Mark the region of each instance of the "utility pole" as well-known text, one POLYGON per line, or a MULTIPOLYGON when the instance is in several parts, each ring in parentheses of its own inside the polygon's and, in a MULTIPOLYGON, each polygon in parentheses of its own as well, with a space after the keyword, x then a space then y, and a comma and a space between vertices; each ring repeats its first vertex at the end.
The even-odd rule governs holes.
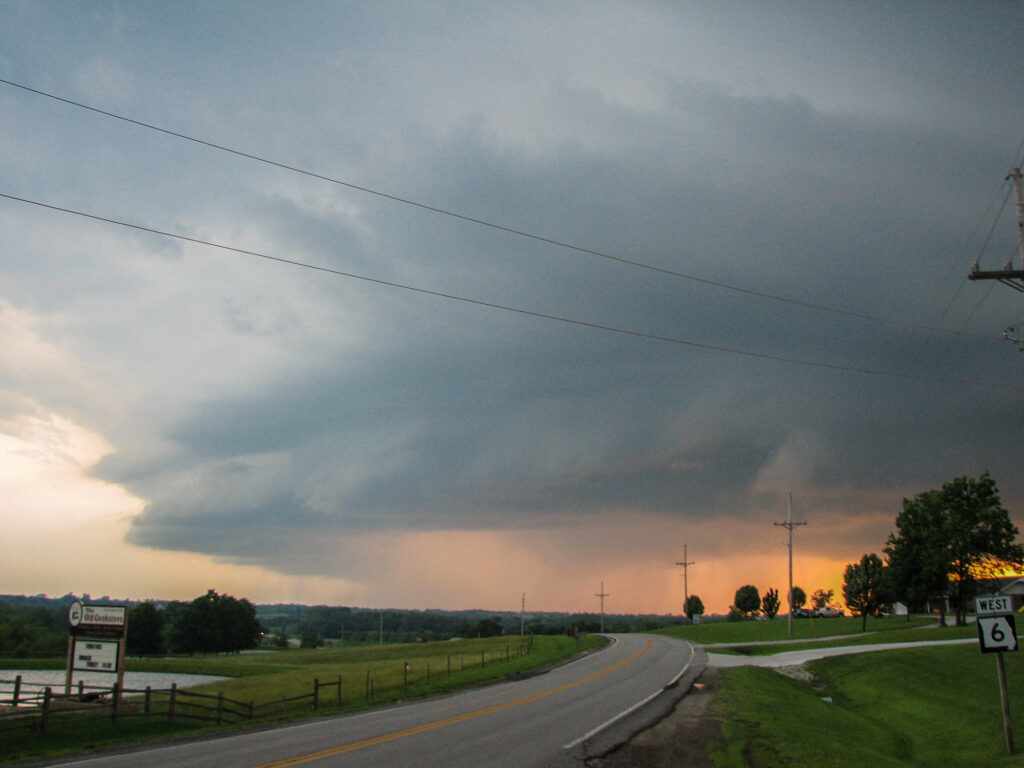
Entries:
POLYGON ((1013 181, 1016 200, 1019 252, 1022 269, 1015 269, 1012 257, 1002 270, 981 271, 977 262, 973 266, 969 275, 969 280, 995 280, 1024 294, 1024 192, 1022 192, 1022 173, 1020 167, 1015 167, 1005 179, 1013 181))
POLYGON ((793 604, 793 528, 798 526, 807 525, 807 521, 799 522, 792 522, 792 494, 788 494, 788 514, 787 521, 781 523, 777 522, 772 525, 786 527, 789 533, 788 543, 789 567, 789 582, 788 601, 789 605, 788 628, 788 633, 791 638, 793 634, 793 613, 794 609, 793 604))
POLYGON ((525 633, 524 632, 524 626, 525 604, 525 593, 526 592, 522 593, 521 606, 521 621, 520 636, 523 637, 525 633))
POLYGON ((604 585, 602 580, 601 585, 601 591, 595 595, 600 598, 601 611, 600 626, 600 632, 603 633, 604 631, 604 598, 610 595, 604 591, 604 585))
POLYGON ((695 564, 695 562, 687 560, 687 545, 684 545, 684 558, 682 562, 676 562, 676 565, 684 567, 684 603, 683 605, 685 613, 686 607, 686 603, 688 599, 688 566, 695 564))

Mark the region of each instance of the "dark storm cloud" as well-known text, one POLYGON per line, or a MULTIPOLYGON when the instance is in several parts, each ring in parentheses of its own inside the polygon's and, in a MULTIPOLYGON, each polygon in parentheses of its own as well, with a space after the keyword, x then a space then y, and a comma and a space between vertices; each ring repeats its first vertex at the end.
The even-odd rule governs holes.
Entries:
MULTIPOLYGON (((960 381, 1019 382, 1019 359, 997 335, 1019 316, 1014 298, 976 285, 961 287, 979 238, 971 239, 1020 130, 989 128, 979 112, 1006 117, 1007 99, 975 83, 994 69, 977 15, 919 12, 874 5, 828 13, 806 7, 595 9, 581 18, 557 8, 544 29, 523 28, 521 14, 448 7, 399 13, 278 12, 230 26, 235 13, 206 8, 203 41, 184 34, 197 23, 172 10, 132 12, 135 59, 95 59, 83 36, 74 46, 84 97, 112 93, 120 110, 388 194, 579 246, 569 249, 121 125, 109 129, 96 115, 57 119, 58 110, 0 92, 60 147, 44 173, 12 152, 3 165, 30 192, 280 258, 497 305, 487 307, 142 235, 69 223, 70 266, 48 220, 35 212, 9 221, 26 246, 5 263, 4 275, 104 393, 46 398, 77 406, 117 447, 95 470, 149 502, 130 532, 135 543, 273 563, 287 572, 316 573, 309 542, 364 530, 509 530, 636 513, 681 520, 751 521, 776 512, 788 489, 820 500, 833 521, 876 520, 879 502, 989 468, 1017 498, 1012 391, 960 381), (947 312, 940 333, 771 299, 756 292, 927 326, 947 312), (746 289, 741 291, 606 259, 580 248, 746 289), (571 319, 685 343, 572 325, 501 308, 571 319), (909 52, 890 16, 930 42, 909 52), (252 46, 269 34, 283 54, 268 57, 252 46), (963 57, 938 83, 932 64, 963 57), (209 46, 211 30, 222 30, 225 45, 209 46), (624 19, 642 34, 621 35, 624 19), (989 336, 952 336, 949 327, 989 336)), ((104 24, 97 34, 113 52, 120 33, 104 24)), ((1017 44, 999 34, 991 44, 1015 53, 1017 44)), ((18 146, 41 150, 22 127, 18 146)))

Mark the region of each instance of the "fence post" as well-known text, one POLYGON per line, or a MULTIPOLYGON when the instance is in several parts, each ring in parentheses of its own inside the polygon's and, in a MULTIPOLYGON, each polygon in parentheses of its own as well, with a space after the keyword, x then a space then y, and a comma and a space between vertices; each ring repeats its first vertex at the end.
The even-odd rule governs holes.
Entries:
POLYGON ((430 665, 428 662, 426 665, 426 681, 428 688, 430 684, 430 665))
POLYGON ((22 682, 22 676, 17 674, 14 684, 14 688, 12 698, 11 705, 16 708, 18 704, 20 694, 20 690, 22 682))
POLYGON ((365 695, 365 699, 368 701, 370 698, 370 672, 368 668, 366 672, 365 695))
POLYGON ((340 707, 342 704, 342 677, 340 674, 338 677, 337 702, 340 707))
POLYGON ((447 659, 447 676, 450 677, 451 675, 451 656, 452 655, 448 654, 447 659))
POLYGON ((151 710, 151 686, 147 686, 146 689, 144 703, 144 714, 149 715, 151 710))
POLYGON ((44 734, 47 732, 47 725, 51 702, 52 692, 52 688, 48 687, 44 691, 43 705, 42 708, 40 724, 41 730, 44 734))
POLYGON ((117 714, 117 710, 120 692, 118 684, 116 682, 112 685, 111 692, 111 724, 116 726, 117 714))
POLYGON ((506 647, 506 661, 507 663, 510 659, 510 648, 507 644, 506 647))
POLYGON ((320 686, 318 678, 314 678, 313 705, 314 711, 318 711, 319 707, 319 688, 320 686))
POLYGON ((223 715, 223 709, 224 695, 222 690, 218 692, 217 711, 217 723, 220 724, 222 723, 223 715))
POLYGON ((407 693, 408 681, 409 663, 405 661, 403 672, 403 694, 407 693))
POLYGON ((175 681, 171 687, 168 705, 168 721, 173 723, 174 719, 177 690, 177 685, 175 681))
POLYGON ((485 650, 481 650, 481 668, 485 668, 485 650))

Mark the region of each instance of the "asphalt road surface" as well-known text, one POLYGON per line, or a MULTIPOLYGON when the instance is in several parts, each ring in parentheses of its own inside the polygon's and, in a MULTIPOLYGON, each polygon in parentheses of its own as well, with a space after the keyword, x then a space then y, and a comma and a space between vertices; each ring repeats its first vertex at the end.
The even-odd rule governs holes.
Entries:
POLYGON ((623 741, 631 734, 623 729, 632 721, 634 730, 647 724, 639 721, 665 707, 664 699, 676 700, 703 669, 703 653, 684 641, 659 635, 612 635, 612 646, 532 678, 358 714, 311 720, 300 724, 256 732, 62 763, 77 768, 282 768, 294 766, 362 768, 400 766, 419 768, 518 768, 578 765, 595 742, 608 743, 617 729, 623 741))

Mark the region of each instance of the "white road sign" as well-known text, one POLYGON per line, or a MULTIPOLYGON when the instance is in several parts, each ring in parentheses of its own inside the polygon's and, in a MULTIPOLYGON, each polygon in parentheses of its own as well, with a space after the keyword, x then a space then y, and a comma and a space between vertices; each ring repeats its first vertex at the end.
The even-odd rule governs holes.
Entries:
POLYGON ((980 645, 980 649, 983 653, 1000 652, 1013 652, 1018 650, 1018 645, 1014 615, 996 616, 981 617, 977 619, 980 645))
POLYGON ((1004 596, 988 596, 976 598, 976 613, 978 616, 991 615, 1008 615, 1013 613, 1012 601, 1010 596, 1002 595, 1004 596))

